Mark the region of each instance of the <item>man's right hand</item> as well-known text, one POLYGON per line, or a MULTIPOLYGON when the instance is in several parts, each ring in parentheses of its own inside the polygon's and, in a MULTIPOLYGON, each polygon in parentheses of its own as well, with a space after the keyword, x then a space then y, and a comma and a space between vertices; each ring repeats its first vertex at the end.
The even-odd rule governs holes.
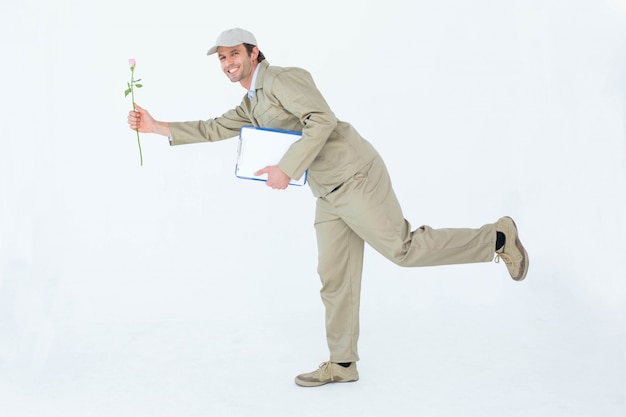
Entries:
POLYGON ((137 130, 142 133, 154 133, 166 136, 170 136, 169 128, 167 123, 157 121, 150 115, 148 111, 144 109, 135 103, 135 107, 136 111, 130 111, 128 115, 128 122, 130 129, 137 130))

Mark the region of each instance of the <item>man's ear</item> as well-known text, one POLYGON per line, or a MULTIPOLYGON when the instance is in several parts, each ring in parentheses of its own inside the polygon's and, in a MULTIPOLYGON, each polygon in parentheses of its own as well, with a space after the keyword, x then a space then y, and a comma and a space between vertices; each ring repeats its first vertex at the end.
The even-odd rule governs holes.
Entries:
POLYGON ((254 46, 251 53, 251 59, 257 59, 258 61, 259 49, 257 46, 254 46))

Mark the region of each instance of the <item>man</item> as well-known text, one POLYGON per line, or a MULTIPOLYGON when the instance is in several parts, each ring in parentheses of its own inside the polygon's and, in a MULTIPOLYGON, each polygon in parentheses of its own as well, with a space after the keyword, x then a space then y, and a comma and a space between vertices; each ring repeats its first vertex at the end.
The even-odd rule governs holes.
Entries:
POLYGON ((156 133, 169 137, 171 145, 223 140, 237 136, 241 127, 248 125, 302 132, 302 138, 291 146, 277 165, 262 167, 254 175, 267 174, 267 186, 277 189, 286 189, 291 178, 299 179, 308 168, 309 185, 316 199, 315 224, 319 255, 318 272, 322 282, 321 296, 325 306, 327 340, 331 357, 315 371, 297 376, 294 382, 301 386, 318 386, 333 382, 347 382, 359 380, 356 365, 358 359, 359 311, 364 242, 398 265, 410 267, 482 262, 503 259, 512 278, 519 281, 524 279, 528 270, 528 256, 519 239, 516 225, 510 217, 503 217, 494 224, 487 224, 478 229, 433 229, 424 225, 413 231, 403 214, 395 195, 384 163, 374 148, 349 124, 337 119, 316 87, 309 73, 299 68, 285 68, 270 66, 261 52, 253 33, 235 27, 222 33, 207 55, 217 54, 224 74, 233 82, 239 82, 247 92, 239 106, 218 117, 204 121, 167 123, 156 120, 141 106, 129 113, 128 120, 131 129, 146 133, 156 133))

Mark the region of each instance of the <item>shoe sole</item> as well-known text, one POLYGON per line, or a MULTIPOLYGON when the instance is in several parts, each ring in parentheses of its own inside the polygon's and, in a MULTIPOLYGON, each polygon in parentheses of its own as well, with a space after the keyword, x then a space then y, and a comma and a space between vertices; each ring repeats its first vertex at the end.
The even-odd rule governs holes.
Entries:
POLYGON ((518 277, 511 277, 516 281, 520 281, 524 280, 527 274, 529 265, 529 260, 528 255, 526 251, 519 238, 518 229, 514 220, 510 217, 508 217, 512 222, 516 230, 516 234, 515 245, 519 251, 523 254, 523 262, 520 268, 520 272, 518 277))
POLYGON ((330 381, 321 382, 305 381, 304 381, 297 378, 295 380, 295 384, 301 387, 306 387, 306 388, 323 386, 329 384, 347 383, 354 382, 358 381, 358 378, 352 380, 330 381))

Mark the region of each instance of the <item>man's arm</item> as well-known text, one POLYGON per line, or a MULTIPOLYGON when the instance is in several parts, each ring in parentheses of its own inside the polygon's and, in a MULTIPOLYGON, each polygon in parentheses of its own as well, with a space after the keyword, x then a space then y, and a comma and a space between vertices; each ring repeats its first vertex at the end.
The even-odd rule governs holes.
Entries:
POLYGON ((234 137, 238 135, 241 127, 252 124, 241 108, 232 109, 221 116, 213 119, 188 122, 164 122, 155 120, 148 111, 135 104, 136 111, 130 111, 128 117, 129 127, 133 130, 137 129, 143 133, 153 133, 169 137, 171 145, 175 145, 195 143, 208 141, 210 142, 222 140, 234 137))
POLYGON ((170 145, 175 145, 188 144, 202 142, 214 142, 238 136, 241 128, 247 125, 253 125, 241 106, 237 107, 228 111, 221 116, 206 120, 183 122, 172 122, 168 123, 171 135, 170 145))
POLYGON ((272 92, 285 110, 299 118, 303 126, 301 139, 293 144, 281 159, 278 165, 282 171, 292 178, 300 178, 319 153, 336 127, 338 122, 334 114, 317 88, 310 74, 302 69, 291 68, 280 73, 273 81, 272 92))

